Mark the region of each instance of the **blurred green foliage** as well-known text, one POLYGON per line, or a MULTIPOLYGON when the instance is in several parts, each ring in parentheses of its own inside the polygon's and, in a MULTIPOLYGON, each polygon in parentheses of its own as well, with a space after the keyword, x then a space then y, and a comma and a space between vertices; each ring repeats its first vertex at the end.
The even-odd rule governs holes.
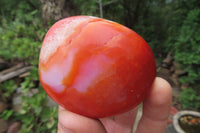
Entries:
MULTIPOLYGON (((199 0, 192 0, 188 1, 184 0, 102 0, 104 18, 115 21, 127 26, 137 32, 146 40, 153 50, 156 57, 165 57, 168 52, 172 52, 175 58, 175 61, 179 62, 181 68, 188 73, 179 79, 183 83, 189 84, 190 88, 183 90, 180 100, 184 108, 200 109, 200 103, 200 55, 200 4, 199 0)), ((41 16, 41 4, 39 0, 0 0, 0 56, 13 63, 16 60, 31 64, 33 67, 30 73, 30 76, 27 77, 18 85, 12 80, 7 81, 0 85, 5 97, 7 98, 11 97, 17 87, 20 87, 23 95, 22 99, 22 109, 17 113, 10 109, 4 111, 0 116, 6 119, 11 118, 22 122, 21 133, 30 132, 56 132, 57 128, 57 108, 55 107, 50 108, 46 106, 47 100, 47 95, 38 83, 39 79, 38 74, 38 63, 39 53, 43 38, 48 30, 43 27, 41 16), (25 96, 31 89, 37 87, 39 91, 39 93, 29 96, 25 96)), ((99 0, 73 0, 72 15, 86 15, 99 16, 99 0)))
POLYGON ((18 0, 14 1, 10 0, 1 0, 0 3, 1 10, 0 21, 0 56, 7 60, 11 62, 15 62, 15 60, 22 61, 29 64, 33 66, 29 76, 25 78, 23 82, 21 82, 19 86, 17 86, 13 80, 6 81, 2 84, 0 86, 2 89, 3 93, 6 98, 12 97, 12 94, 16 91, 16 87, 20 87, 22 94, 22 108, 18 112, 14 112, 10 108, 4 111, 0 116, 7 120, 8 118, 18 121, 22 122, 21 133, 39 133, 43 132, 54 133, 57 131, 57 107, 50 107, 46 106, 47 102, 47 95, 41 86, 38 87, 39 92, 30 96, 26 94, 32 89, 38 86, 37 82, 39 81, 38 70, 38 66, 39 52, 41 47, 41 43, 43 38, 46 33, 47 29, 43 28, 40 15, 41 11, 40 9, 41 5, 38 0, 18 0))
POLYGON ((1 116, 4 120, 8 120, 12 115, 14 111, 12 110, 5 110, 4 112, 0 114, 0 118, 1 116))
POLYGON ((175 59, 181 63, 183 67, 188 73, 187 78, 184 77, 184 80, 182 80, 183 82, 196 83, 194 82, 200 83, 200 9, 194 9, 190 11, 189 11, 186 18, 183 22, 183 24, 181 28, 180 29, 180 33, 175 44, 175 59))
POLYGON ((174 56, 176 61, 179 62, 180 66, 181 69, 186 71, 188 73, 180 78, 181 83, 185 84, 189 84, 189 88, 184 90, 183 91, 181 95, 180 100, 184 108, 187 108, 200 109, 200 83, 200 30, 200 1, 196 0, 185 1, 177 0, 178 1, 173 1, 173 5, 172 9, 174 9, 174 12, 172 14, 172 21, 168 31, 169 32, 169 36, 168 41, 170 45, 173 49, 174 56))
POLYGON ((200 101, 199 103, 200 99, 200 92, 199 90, 195 90, 195 88, 189 88, 185 90, 184 90, 181 95, 180 98, 180 100, 182 104, 183 108, 190 108, 188 107, 192 108, 191 107, 195 108, 199 108, 200 106, 200 101))
POLYGON ((37 64, 37 62, 33 62, 37 59, 38 59, 38 55, 42 39, 45 34, 45 30, 42 26, 40 15, 39 5, 35 5, 36 8, 32 7, 27 1, 23 0, 21 1, 10 1, 10 3, 7 3, 7 1, 1 1, 0 5, 2 5, 1 7, 5 7, 1 9, 2 14, 0 17, 1 18, 0 25, 1 23, 0 32, 0 56, 4 57, 6 59, 13 59, 17 58, 35 64, 37 64), (7 9, 7 7, 9 5, 9 9, 7 9), (2 6, 5 5, 7 5, 7 6, 2 6))
POLYGON ((13 80, 9 80, 5 82, 0 86, 1 87, 1 91, 3 92, 4 97, 8 98, 9 97, 13 94, 12 93, 16 91, 17 87, 17 86, 13 80))

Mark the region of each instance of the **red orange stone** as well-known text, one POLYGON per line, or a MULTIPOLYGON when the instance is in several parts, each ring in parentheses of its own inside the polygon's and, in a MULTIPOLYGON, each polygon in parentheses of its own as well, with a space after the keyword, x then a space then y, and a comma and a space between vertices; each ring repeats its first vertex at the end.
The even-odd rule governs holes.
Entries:
POLYGON ((155 61, 154 60, 153 54, 150 48, 143 38, 133 31, 128 28, 117 23, 96 17, 86 16, 76 16, 74 17, 66 18, 59 21, 52 26, 46 35, 41 50, 39 64, 39 72, 41 84, 49 96, 59 104, 65 108, 73 112, 86 116, 94 118, 105 117, 110 116, 127 111, 135 107, 142 102, 150 90, 153 81, 156 75, 155 61))

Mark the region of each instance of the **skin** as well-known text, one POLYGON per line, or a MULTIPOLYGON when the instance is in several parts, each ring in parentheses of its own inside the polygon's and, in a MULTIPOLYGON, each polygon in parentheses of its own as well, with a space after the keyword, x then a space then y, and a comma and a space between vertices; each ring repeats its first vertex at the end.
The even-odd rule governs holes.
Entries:
MULTIPOLYGON (((93 119, 82 116, 68 111, 61 107, 59 107, 59 112, 58 116, 59 120, 58 127, 58 133, 132 133, 132 131, 133 125, 136 117, 137 111, 137 107, 132 110, 128 112, 114 116, 111 118, 107 118, 93 119)), ((157 77, 154 81, 151 91, 146 99, 144 100, 143 105, 143 114, 141 120, 140 120, 137 128, 136 133, 164 133, 167 124, 172 97, 171 87, 168 82, 161 78, 157 77)))

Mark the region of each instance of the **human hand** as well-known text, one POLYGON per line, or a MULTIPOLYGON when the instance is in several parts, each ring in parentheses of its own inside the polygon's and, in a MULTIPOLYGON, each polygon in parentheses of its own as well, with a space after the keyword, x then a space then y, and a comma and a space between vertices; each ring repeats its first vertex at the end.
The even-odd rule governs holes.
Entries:
MULTIPOLYGON (((136 117, 137 111, 137 107, 132 110, 128 112, 111 117, 107 118, 93 119, 82 116, 68 111, 61 107, 59 107, 59 113, 58 120, 59 118, 58 127, 58 133, 132 133, 133 125, 136 117)), ((167 124, 171 102, 171 87, 168 82, 161 78, 156 78, 152 86, 152 89, 150 93, 143 103, 143 113, 142 117, 139 122, 137 128, 136 133, 164 133, 167 124)))

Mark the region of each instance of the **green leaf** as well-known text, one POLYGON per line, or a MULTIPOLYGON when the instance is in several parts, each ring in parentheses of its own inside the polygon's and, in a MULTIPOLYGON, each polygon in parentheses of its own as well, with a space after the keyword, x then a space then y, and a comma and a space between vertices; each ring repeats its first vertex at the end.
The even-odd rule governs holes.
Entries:
POLYGON ((12 115, 13 114, 13 110, 5 110, 1 115, 0 113, 0 117, 3 117, 4 120, 8 120, 12 115))

